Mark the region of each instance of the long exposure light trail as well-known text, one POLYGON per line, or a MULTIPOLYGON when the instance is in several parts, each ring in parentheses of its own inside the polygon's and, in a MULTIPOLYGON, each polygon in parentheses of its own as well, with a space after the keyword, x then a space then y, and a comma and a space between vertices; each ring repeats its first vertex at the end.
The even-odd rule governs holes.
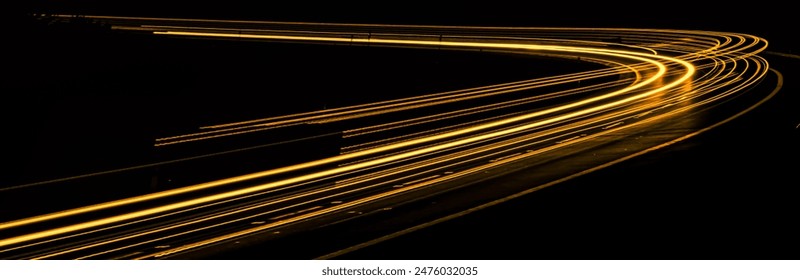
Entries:
MULTIPOLYGON (((641 76, 638 69, 627 65, 623 65, 622 69, 603 70, 517 82, 500 85, 440 93, 410 98, 380 102, 349 107, 326 110, 319 112, 285 116, 202 127, 202 129, 213 129, 213 130, 156 139, 156 146, 160 146, 214 138, 235 135, 291 125, 321 123, 366 117, 375 115, 464 101, 544 87, 550 87, 561 84, 573 83, 579 81, 617 75, 630 71, 635 72, 636 78, 633 84, 640 82, 641 76)), ((612 60, 607 63, 614 63, 612 60)))
MULTIPOLYGON (((0 240, 0 246, 51 236, 140 217, 231 197, 306 180, 313 179, 388 161, 392 161, 422 153, 429 153, 434 149, 424 149, 410 152, 401 155, 384 158, 365 164, 356 165, 312 174, 274 183, 202 198, 94 221, 17 237, 9 240, 0 240)), ((581 106, 594 102, 623 94, 647 85, 660 78, 666 71, 664 64, 652 59, 650 55, 613 51, 607 54, 651 63, 657 66, 659 70, 654 76, 640 84, 603 95, 518 117, 511 118, 493 123, 408 142, 404 142, 375 149, 304 164, 286 169, 293 170, 326 164, 357 156, 376 153, 456 136, 524 120, 581 106), (633 55, 643 55, 638 57, 633 55)), ((694 74, 694 67, 687 62, 669 58, 664 58, 683 65, 687 70, 683 77, 664 87, 618 101, 605 104, 581 111, 557 117, 504 132, 488 134, 480 137, 474 137, 471 141, 476 141, 565 119, 601 110, 646 97, 661 91, 678 85, 689 79, 694 74)), ((6 228, 107 208, 150 199, 158 198, 180 192, 177 190, 166 192, 133 199, 98 205, 91 208, 83 208, 11 223, 0 224, 0 229, 6 228)), ((481 47, 510 48, 529 48, 535 50, 547 49, 597 54, 606 54, 604 50, 562 47, 551 48, 538 46, 466 43, 462 44, 451 43, 452 45, 481 47)), ((225 184, 263 176, 263 173, 249 175, 244 178, 229 179, 216 184, 225 184)), ((398 44, 427 44, 430 42, 387 40, 378 42, 398 44)), ((436 149, 446 148, 453 145, 461 145, 470 141, 462 141, 439 145, 436 149)), ((213 183, 207 185, 193 186, 181 191, 188 191, 213 186, 213 183)), ((264 172, 270 175, 283 172, 283 168, 272 172, 264 172)))
POLYGON ((756 54, 766 49, 767 41, 751 35, 719 32, 649 29, 580 28, 525 28, 294 23, 111 17, 93 17, 111 22, 117 30, 148 33, 157 36, 265 41, 272 42, 345 44, 374 46, 461 49, 502 52, 510 51, 583 60, 605 65, 605 69, 521 81, 315 111, 204 126, 198 132, 156 139, 155 146, 179 144, 298 126, 342 124, 342 138, 349 141, 339 155, 296 164, 63 211, 0 223, 0 232, 14 230, 20 234, 0 237, 0 255, 24 256, 28 258, 96 258, 195 234, 222 232, 199 241, 186 241, 169 249, 139 255, 134 258, 158 258, 337 213, 396 197, 421 191, 485 171, 599 139, 613 133, 646 130, 649 124, 667 121, 692 111, 705 110, 747 91, 768 75, 768 63, 756 54), (268 220, 243 230, 218 230, 253 219, 268 220), (67 245, 34 250, 31 256, 22 251, 68 240, 67 245), (420 115, 421 108, 447 108, 420 115), (162 226, 144 226, 152 220, 164 221, 162 226), (85 235, 98 236, 85 243, 78 241, 85 235), (606 43, 607 38, 621 38, 623 43, 606 43), (88 215, 94 213, 111 213, 99 218, 88 215), (354 120, 369 119, 367 126, 354 120), (122 207, 133 210, 107 212, 122 207), (486 100, 480 106, 470 102, 486 100), (544 106, 543 100, 557 104, 544 106), (187 216, 189 212, 206 214, 187 216))

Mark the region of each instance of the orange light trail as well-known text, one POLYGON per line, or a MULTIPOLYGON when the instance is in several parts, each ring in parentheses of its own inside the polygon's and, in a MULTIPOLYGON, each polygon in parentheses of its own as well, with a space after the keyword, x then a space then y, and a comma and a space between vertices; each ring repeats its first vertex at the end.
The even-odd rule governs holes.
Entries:
POLYGON ((258 196, 279 188, 297 188, 292 194, 194 219, 43 254, 39 258, 49 258, 153 235, 152 241, 123 245, 83 256, 90 257, 222 226, 273 213, 278 216, 251 228, 228 233, 138 257, 143 258, 161 257, 345 210, 449 181, 614 133, 628 130, 718 103, 757 84, 768 74, 769 65, 758 53, 766 49, 767 41, 754 36, 733 33, 653 29, 470 27, 422 26, 369 24, 332 24, 113 17, 92 17, 113 22, 142 21, 154 24, 119 27, 132 32, 148 32, 160 36, 277 41, 297 43, 366 44, 372 46, 441 48, 523 52, 531 54, 581 58, 606 65, 606 69, 515 82, 323 110, 206 126, 199 132, 156 139, 156 145, 169 145, 297 125, 322 124, 357 118, 376 118, 389 113, 533 90, 547 90, 554 86, 611 77, 621 77, 614 81, 592 84, 478 106, 343 130, 343 137, 356 140, 365 135, 387 133, 395 130, 553 99, 576 96, 568 101, 530 111, 505 113, 489 118, 431 128, 343 147, 340 155, 159 192, 1 223, 0 231, 45 223, 98 211, 174 197, 185 194, 220 189, 216 193, 164 203, 159 205, 0 239, 0 253, 24 247, 33 242, 47 243, 50 239, 75 237, 86 231, 98 231, 121 224, 130 225, 175 214, 258 196), (339 200, 346 195, 373 189, 380 191, 348 201, 339 200), (196 23, 213 24, 246 24, 246 28, 191 26, 196 23), (228 191, 219 187, 267 178, 228 191), (299 187, 333 180, 333 185, 303 189, 299 187), (443 173, 457 168, 463 162, 482 162, 461 170, 443 173), (598 41, 610 37, 624 38, 624 43, 609 43, 598 41), (158 237, 161 233, 184 228, 184 232, 158 237), (328 200, 338 201, 324 206, 314 204, 328 200), (331 29, 323 32, 312 30, 321 26, 331 29), (365 37, 363 27, 384 32, 369 31, 365 37), (187 25, 158 25, 164 22, 187 25), (435 35, 449 31, 448 37, 435 35), (209 226, 202 223, 220 221, 209 226))

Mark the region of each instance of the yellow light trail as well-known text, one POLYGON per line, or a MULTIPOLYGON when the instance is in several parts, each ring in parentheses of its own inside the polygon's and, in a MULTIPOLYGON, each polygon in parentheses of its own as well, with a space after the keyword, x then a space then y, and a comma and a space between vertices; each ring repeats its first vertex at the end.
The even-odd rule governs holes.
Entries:
MULTIPOLYGON (((0 240, 0 248, 72 234, 127 222, 134 223, 192 209, 198 209, 284 187, 291 187, 332 178, 341 178, 332 186, 306 190, 295 194, 200 218, 40 256, 46 258, 184 227, 257 209, 280 202, 299 202, 280 209, 307 205, 303 211, 293 210, 296 216, 287 216, 261 226, 216 237, 141 257, 158 257, 226 240, 331 213, 442 182, 622 130, 663 119, 717 102, 753 86, 764 78, 769 68, 768 63, 756 55, 767 48, 767 42, 760 38, 744 34, 698 31, 583 28, 499 28, 420 26, 403 26, 408 28, 433 29, 511 31, 518 32, 539 31, 543 37, 533 43, 516 42, 505 36, 486 38, 487 42, 480 42, 481 36, 465 36, 434 40, 421 40, 424 34, 369 33, 410 38, 295 36, 268 34, 224 33, 220 29, 208 28, 198 33, 198 28, 171 26, 164 32, 154 25, 137 28, 157 35, 187 37, 239 38, 274 41, 348 43, 395 46, 445 47, 517 51, 579 57, 583 56, 620 65, 605 70, 454 91, 466 98, 589 79, 606 75, 633 74, 635 78, 616 81, 625 87, 528 113, 502 115, 492 119, 427 130, 380 142, 358 144, 355 151, 337 156, 185 187, 8 222, 0 223, 0 231, 122 206, 129 205, 281 174, 330 165, 338 166, 308 173, 126 213, 20 235, 0 240), (314 206, 309 203, 386 184, 403 183, 403 186, 328 207, 314 206), (454 173, 434 174, 468 159, 487 159, 487 163, 454 173), (587 46, 588 38, 601 37, 622 33, 627 43, 587 46), (521 145, 541 144, 549 141, 556 143, 526 152, 517 151, 521 145), (327 194, 322 198, 299 200, 318 194, 327 194), (651 118, 652 112, 666 111, 651 118)), ((213 131, 158 139, 162 141, 193 139, 214 133, 256 128, 273 128, 294 123, 313 122, 322 123, 348 118, 370 116, 391 111, 455 100, 451 92, 326 110, 204 127, 213 131)), ((554 92, 549 95, 538 96, 354 129, 348 133, 370 133, 493 109, 542 98, 555 97, 565 93, 554 92)), ((229 221, 156 238, 160 240, 247 219, 235 218, 229 221)), ((399 26, 328 24, 332 27, 378 27, 395 28, 399 26)), ((343 35, 338 32, 306 32, 317 35, 343 35)), ((282 25, 281 23, 244 21, 238 23, 282 25)), ((150 242, 146 241, 105 251, 110 252, 150 242)), ((288 23, 287 26, 315 26, 311 23, 288 23)), ((138 18, 141 20, 180 21, 176 19, 138 18)), ((227 21, 182 21, 232 23, 227 21)), ((267 30, 253 28, 250 32, 263 32, 267 30)), ((117 21, 131 18, 107 17, 117 21)))
MULTIPOLYGON (((264 128, 254 128, 250 130, 242 131, 241 130, 247 127, 239 127, 237 128, 223 129, 214 131, 191 134, 173 137, 169 137, 158 139, 156 141, 170 140, 170 139, 212 134, 222 132, 229 130, 235 130, 235 132, 225 133, 210 136, 187 139, 177 141, 157 143, 156 146, 173 144, 219 137, 226 136, 236 135, 244 133, 267 130, 264 128)), ((684 41, 696 42, 695 41, 701 42, 704 37, 697 37, 697 35, 689 34, 690 35, 682 34, 677 39, 684 41)), ((716 48, 721 44, 719 40, 708 40, 710 45, 701 45, 698 43, 698 47, 704 46, 709 48, 696 53, 707 52, 716 48)), ((207 127, 202 128, 217 128, 235 125, 238 125, 260 121, 258 120, 254 120, 252 121, 247 121, 230 124, 207 127)), ((283 121, 278 123, 253 125, 253 127, 275 125, 285 122, 303 122, 311 119, 299 119, 301 120, 287 121, 283 121)), ((179 29, 182 27, 173 26, 161 27, 155 26, 156 30, 159 28, 175 29, 179 29)), ((347 37, 341 33, 327 32, 323 32, 326 34, 335 34, 347 37)), ((160 32, 165 34, 172 31, 153 31, 157 33, 160 32)), ((223 36, 240 36, 238 35, 229 33, 223 36)), ((237 29, 222 29, 231 32, 237 29)), ((259 29, 249 29, 249 31, 259 31, 259 29)), ((736 37, 742 39, 745 37, 736 35, 736 37)), ((254 36, 263 36, 265 35, 250 34, 254 36)), ((732 41, 727 36, 726 42, 732 41)), ((213 28, 203 28, 210 30, 217 30, 213 28)), ((410 36, 423 36, 421 35, 411 34, 410 36)), ((644 48, 654 53, 656 52, 647 48, 644 48)), ((649 38, 649 37, 642 35, 641 38, 649 38)), ((649 41, 654 41, 658 39, 649 39, 649 41)), ((571 42, 574 40, 561 40, 571 42)), ((499 38, 509 38, 507 37, 496 37, 499 38)), ((376 114, 375 112, 366 115, 376 114)), ((580 43, 585 41, 576 41, 580 43)), ((239 29, 239 33, 243 32, 239 29)), ((268 119, 262 119, 265 121, 268 119)))
MULTIPOLYGON (((401 189, 396 189, 329 208, 299 216, 293 217, 253 228, 239 231, 225 235, 183 245, 179 247, 137 257, 136 259, 145 259, 162 257, 188 250, 205 246, 215 243, 220 242, 274 228, 281 226, 345 209, 372 201, 417 189, 456 178, 461 175, 472 174, 479 171, 488 169, 495 166, 499 166, 531 155, 518 155, 445 176, 438 177, 420 183, 416 183, 401 189)), ((694 136, 727 122, 753 109, 773 96, 783 83, 779 83, 779 86, 766 98, 761 100, 756 104, 737 114, 711 126, 680 138, 610 163, 596 167, 602 168, 622 160, 667 146, 694 136)), ((569 143, 560 143, 557 145, 550 146, 537 152, 541 153, 549 150, 553 150, 563 146, 569 145, 569 143)), ((670 115, 664 115, 659 117, 650 119, 646 122, 650 122, 668 117, 670 115)), ((641 123, 616 128, 609 132, 620 130, 630 126, 641 125, 641 123)), ((530 190, 537 190, 551 184, 545 184, 541 186, 530 190)), ((776 72, 781 80, 780 73, 776 72)), ((583 173, 579 173, 572 176, 578 175, 583 173)))
MULTIPOLYGON (((650 63, 658 68, 658 72, 652 77, 636 85, 603 95, 541 111, 488 124, 464 129, 411 141, 403 142, 335 157, 211 182, 168 191, 105 203, 0 224, 0 229, 16 227, 69 216, 121 206, 242 181, 341 161, 347 159, 461 135, 561 111, 621 95, 647 85, 658 79, 666 73, 666 66, 655 59, 670 61, 682 65, 687 71, 680 79, 662 88, 609 103, 509 130, 508 132, 493 133, 465 140, 439 145, 436 149, 467 143, 497 136, 510 132, 561 120, 604 109, 642 98, 675 86, 689 79, 694 73, 694 66, 687 62, 670 57, 623 51, 584 48, 511 44, 507 45, 494 43, 490 44, 476 43, 411 41, 374 39, 374 43, 399 44, 416 44, 425 45, 438 44, 482 48, 509 48, 539 50, 558 50, 568 52, 585 53, 614 56, 650 63)), ((428 148, 363 163, 297 177, 272 183, 204 197, 130 213, 0 240, 0 247, 72 232, 174 210, 199 204, 232 197, 262 190, 313 179, 388 161, 392 161, 418 154, 431 152, 435 149, 428 148)), ((283 36, 257 36, 253 38, 262 38, 296 40, 324 40, 329 38, 308 37, 298 38, 283 36)), ((168 33, 172 35, 207 36, 227 36, 230 34, 207 34, 191 32, 168 33)))
POLYGON ((509 85, 484 87, 440 93, 397 100, 393 100, 321 111, 316 114, 307 113, 248 121, 239 122, 228 124, 203 127, 203 129, 215 128, 214 130, 161 138, 156 139, 156 146, 161 146, 234 135, 299 124, 322 123, 370 116, 405 110, 420 108, 486 97, 543 87, 575 82, 584 79, 592 79, 601 77, 621 74, 624 68, 635 73, 637 79, 634 83, 639 82, 639 70, 627 65, 623 65, 620 70, 613 69, 552 77, 527 81, 523 83, 515 82, 509 85))

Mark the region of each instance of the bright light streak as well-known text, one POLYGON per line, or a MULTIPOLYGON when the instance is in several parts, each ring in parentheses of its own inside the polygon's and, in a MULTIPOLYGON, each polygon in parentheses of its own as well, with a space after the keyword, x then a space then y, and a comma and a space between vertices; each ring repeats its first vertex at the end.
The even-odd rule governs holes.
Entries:
MULTIPOLYGON (((622 65, 608 70, 531 80, 403 99, 206 127, 212 131, 158 139, 163 144, 201 139, 208 136, 250 132, 241 129, 266 129, 306 122, 322 123, 344 119, 362 117, 503 93, 626 73, 634 74, 633 82, 620 89, 595 94, 579 100, 528 113, 448 128, 441 132, 433 130, 421 131, 417 139, 397 138, 391 143, 367 143, 380 145, 337 156, 136 197, 43 215, 0 224, 0 230, 24 226, 116 207, 144 202, 290 172, 331 165, 337 167, 145 209, 8 238, 0 241, 2 247, 58 236, 216 203, 279 188, 330 178, 342 178, 336 186, 285 197, 278 201, 294 201, 314 194, 331 191, 384 178, 391 182, 406 178, 408 187, 391 189, 377 194, 325 208, 314 206, 306 213, 281 218, 274 222, 150 255, 157 256, 197 247, 325 214, 331 213, 503 164, 511 161, 652 121, 718 101, 754 85, 767 74, 768 63, 755 55, 766 48, 767 42, 760 38, 743 34, 698 31, 584 28, 514 28, 446 27, 456 30, 519 32, 535 30, 544 35, 533 43, 524 43, 502 36, 493 37, 465 36, 433 40, 418 31, 414 34, 389 34, 398 38, 341 36, 348 33, 302 31, 316 36, 273 34, 225 33, 233 31, 211 28, 196 28, 172 26, 167 27, 152 25, 135 29, 152 31, 156 35, 306 42, 316 42, 402 46, 443 47, 517 51, 592 58, 622 65), (489 163, 447 175, 424 173, 425 168, 455 165, 454 161, 472 156, 477 157, 496 156, 489 163), (514 145, 535 140, 560 139, 557 143, 528 153, 514 152, 514 145), (615 34, 624 36, 627 44, 595 44, 587 47, 590 38, 603 38, 615 34), (375 172, 350 178, 341 177, 374 168, 375 172), (436 158, 415 162, 411 159, 448 152, 436 158), (589 135, 576 133, 597 128, 605 131, 589 135), (381 170, 376 168, 400 162, 404 165, 381 170), (516 138, 493 143, 489 140, 511 136, 516 138), (421 176, 402 175, 419 169, 421 176), (545 131, 530 134, 534 129, 546 127, 545 131), (468 150, 456 149, 474 146, 468 150)), ((377 132, 423 122, 511 106, 519 100, 366 127, 360 130, 377 132)), ((315 23, 291 23, 135 18, 150 21, 265 24, 314 27, 315 23)), ((76 248, 89 248, 206 221, 210 217, 147 232, 76 248)), ((401 26, 375 25, 327 24, 333 27, 367 27, 396 28, 401 26)), ((440 26, 412 26, 421 30, 445 28, 440 26)), ((230 212, 246 211, 266 205, 260 204, 230 212)), ((273 30, 251 28, 253 33, 273 30)), ((104 17, 116 20, 130 20, 123 17, 104 17)), ((294 205, 305 205, 309 200, 294 205)))
MULTIPOLYGON (((371 43, 432 45, 436 44, 481 48, 509 48, 539 50, 552 50, 613 56, 650 63, 659 68, 657 73, 641 83, 614 92, 549 109, 487 124, 411 141, 403 142, 326 159, 236 177, 148 195, 131 198, 0 224, 0 229, 15 227, 78 214, 110 208, 164 197, 291 171, 338 162, 343 160, 424 143, 495 127, 586 105, 626 93, 650 84, 663 76, 667 67, 656 59, 666 60, 683 65, 687 72, 678 80, 664 87, 618 101, 605 104, 547 120, 509 130, 508 132, 486 134, 485 136, 472 138, 468 141, 463 140, 437 146, 443 148, 497 136, 520 129, 525 129, 609 108, 623 103, 642 98, 675 86, 689 79, 694 73, 694 66, 687 62, 669 57, 632 52, 585 48, 512 44, 457 42, 438 42, 372 39, 371 43)), ((21 236, 0 240, 0 246, 4 246, 71 232, 141 217, 254 192, 348 171, 354 168, 363 168, 367 166, 363 163, 297 177, 272 183, 186 201, 149 209, 21 236)), ((273 36, 243 34, 252 38, 319 41, 326 40, 341 40, 336 38, 273 36)), ((436 150, 428 148, 368 162, 370 164, 378 164, 436 150)), ((232 34, 222 34, 187 32, 166 32, 171 35, 206 36, 229 36, 232 34)))

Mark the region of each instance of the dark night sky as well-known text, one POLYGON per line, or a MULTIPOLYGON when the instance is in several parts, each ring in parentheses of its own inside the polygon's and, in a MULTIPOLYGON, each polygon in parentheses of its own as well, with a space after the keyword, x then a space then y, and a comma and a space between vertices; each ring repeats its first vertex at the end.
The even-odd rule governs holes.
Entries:
POLYGON ((246 1, 242 0, 220 1, 146 1, 142 0, 108 1, 94 0, 60 1, 28 1, 24 9, 30 13, 71 13, 139 16, 155 16, 292 21, 343 22, 362 22, 515 26, 580 26, 603 27, 657 27, 683 29, 699 29, 749 33, 772 39, 780 40, 784 50, 797 49, 788 47, 794 20, 794 9, 776 1, 759 1, 754 3, 713 1, 582 1, 485 1, 481 2, 463 1, 287 1, 246 1))
POLYGON ((691 27, 699 24, 714 27, 757 27, 773 26, 791 23, 791 9, 783 8, 779 4, 760 1, 755 5, 749 6, 729 5, 720 1, 593 1, 487 1, 483 2, 461 1, 422 1, 418 0, 396 1, 255 1, 234 0, 226 1, 135 1, 131 0, 119 1, 80 0, 76 1, 34 1, 27 4, 30 11, 72 12, 76 13, 194 17, 242 18, 273 20, 370 21, 421 23, 509 24, 617 26, 660 26, 691 27))

